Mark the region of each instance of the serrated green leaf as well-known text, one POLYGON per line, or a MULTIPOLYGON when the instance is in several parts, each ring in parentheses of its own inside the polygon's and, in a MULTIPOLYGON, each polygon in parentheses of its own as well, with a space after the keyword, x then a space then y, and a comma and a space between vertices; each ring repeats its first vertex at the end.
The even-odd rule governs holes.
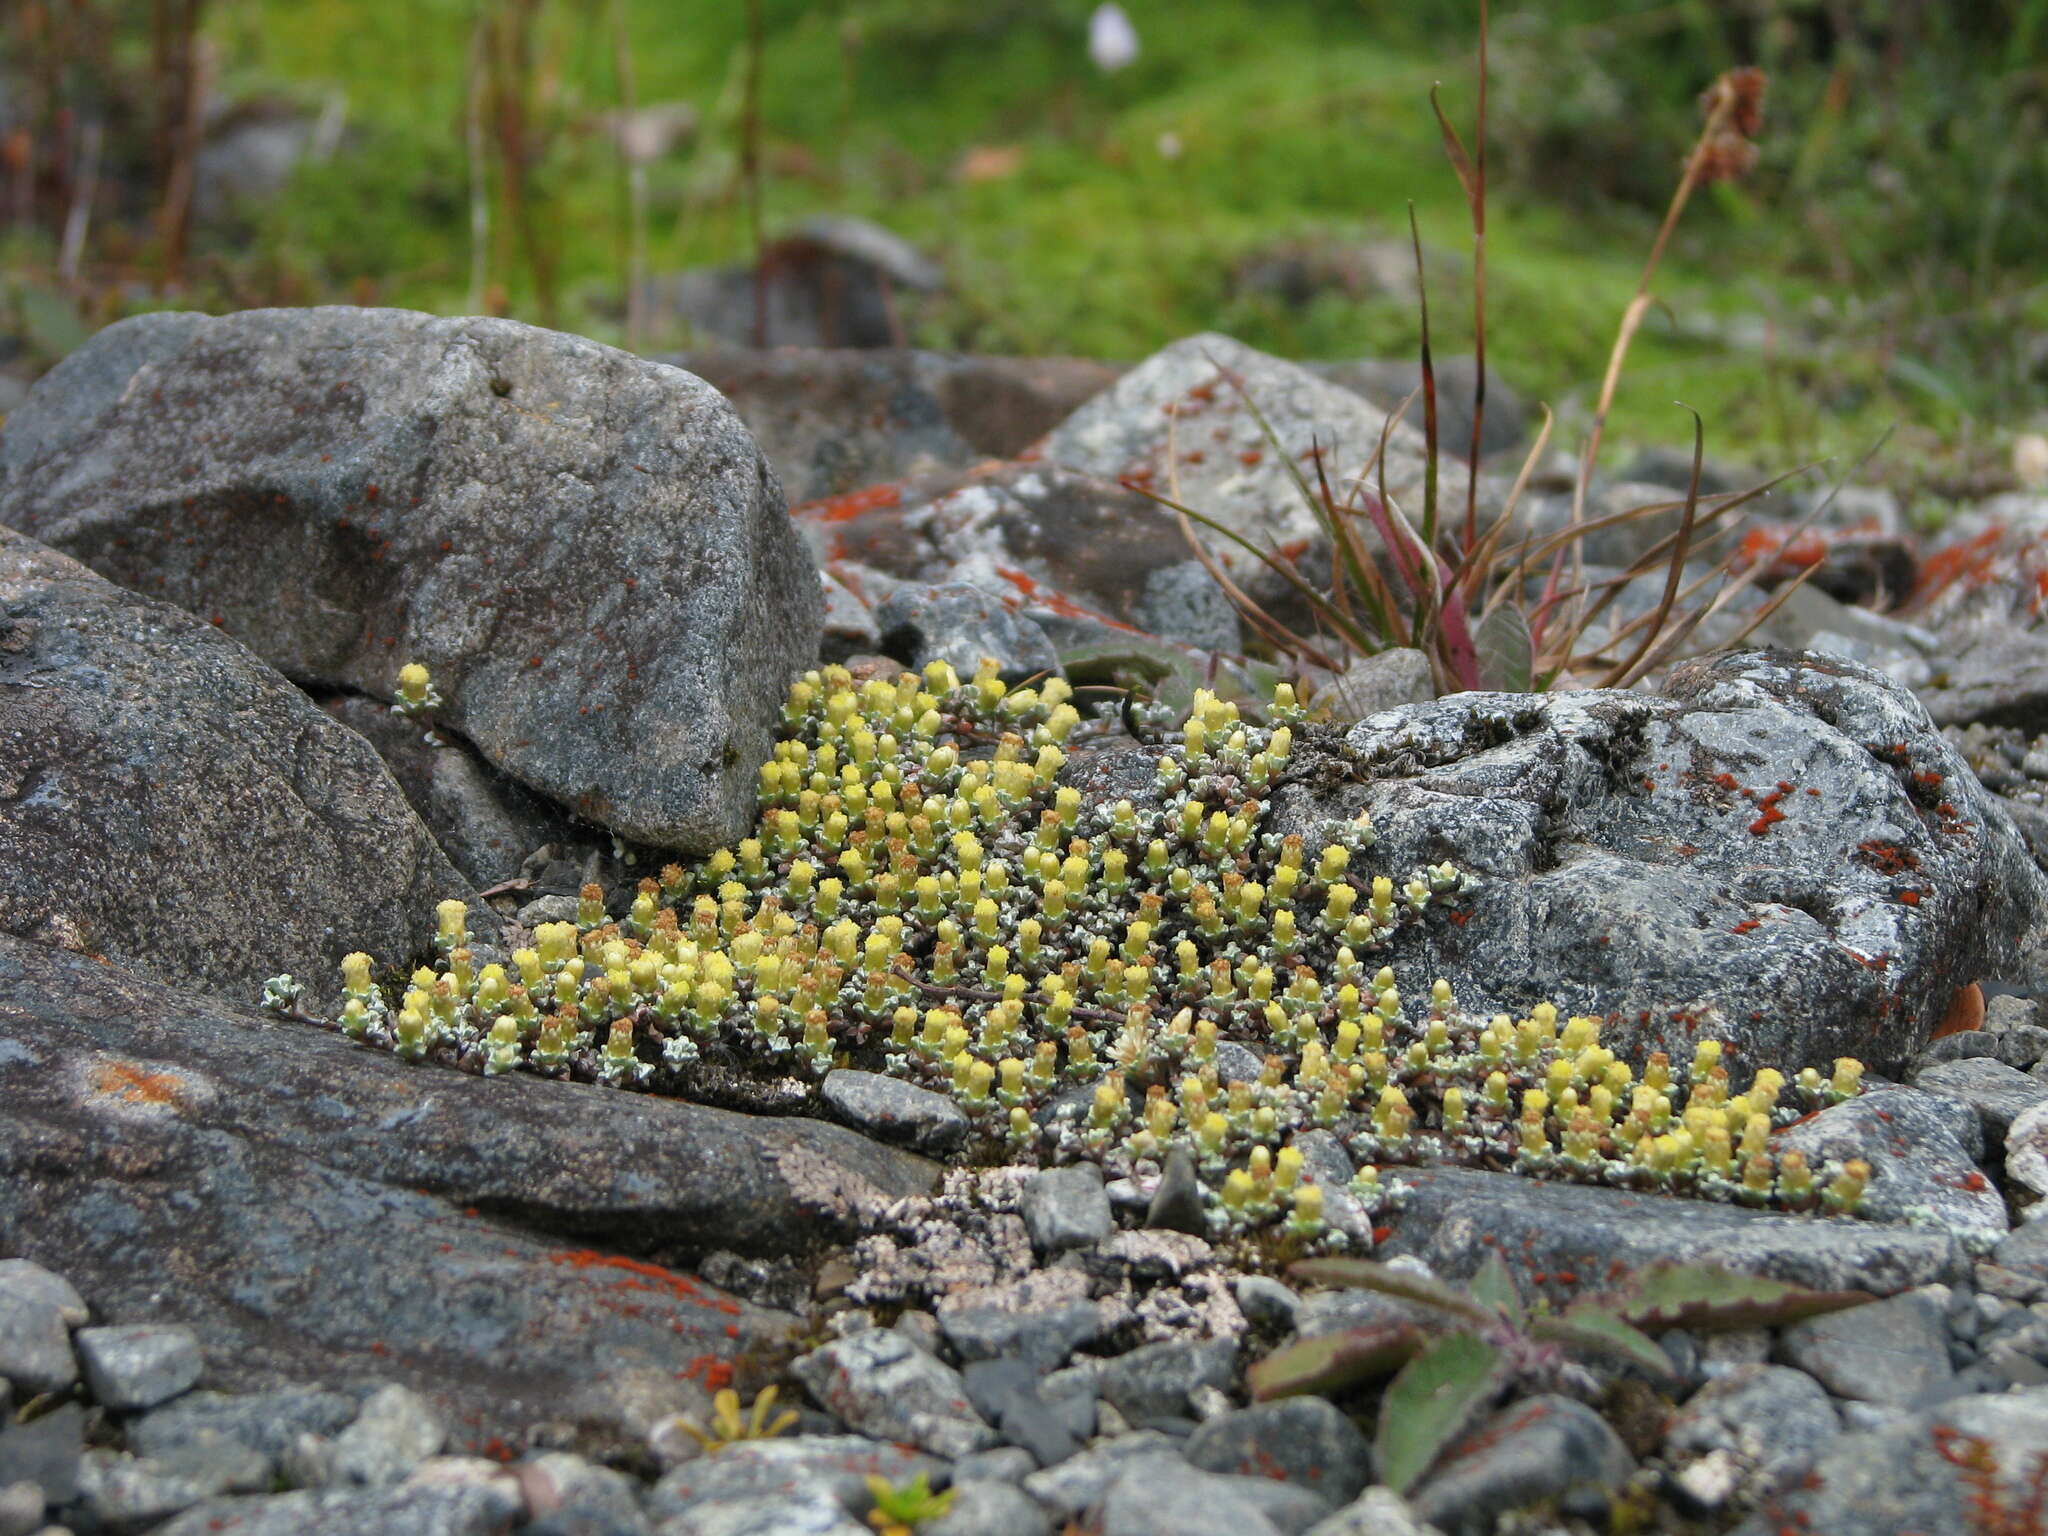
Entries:
POLYGON ((1635 1364, 1661 1380, 1674 1375, 1670 1360, 1654 1340, 1610 1312, 1589 1309, 1560 1316, 1535 1318, 1527 1330, 1532 1337, 1549 1340, 1583 1352, 1602 1355, 1635 1364))
POLYGON ((1504 602, 1494 607, 1480 619, 1474 637, 1483 687, 1496 691, 1528 692, 1534 666, 1534 646, 1526 615, 1518 603, 1504 602))
POLYGON ((1523 1325, 1524 1310, 1510 1271, 1497 1253, 1491 1253, 1471 1284, 1470 1293, 1473 1298, 1501 1315, 1517 1328, 1523 1325))
POLYGON ((1389 1374, 1410 1361, 1429 1342, 1430 1334, 1417 1323, 1405 1322, 1383 1323, 1295 1341, 1282 1347, 1251 1367, 1248 1376, 1254 1399, 1261 1400, 1312 1392, 1327 1393, 1389 1374))
POLYGON ((1440 1338, 1404 1368, 1384 1396, 1375 1447, 1376 1462, 1382 1479, 1404 1495, 1428 1472, 1447 1445, 1466 1429, 1478 1411, 1491 1400, 1505 1379, 1499 1350, 1471 1333, 1457 1332, 1440 1338))
POLYGON ((1647 1266, 1620 1288, 1585 1300, 1566 1310, 1569 1317, 1581 1307, 1597 1308, 1642 1328, 1739 1328, 1780 1325, 1877 1300, 1876 1296, 1860 1291, 1815 1291, 1761 1276, 1740 1274, 1714 1265, 1665 1262, 1647 1266))
POLYGON ((1343 1258, 1300 1260, 1288 1270, 1296 1278, 1332 1287, 1362 1288, 1444 1310, 1478 1324, 1493 1322, 1494 1311, 1465 1292, 1435 1280, 1371 1260, 1343 1258))

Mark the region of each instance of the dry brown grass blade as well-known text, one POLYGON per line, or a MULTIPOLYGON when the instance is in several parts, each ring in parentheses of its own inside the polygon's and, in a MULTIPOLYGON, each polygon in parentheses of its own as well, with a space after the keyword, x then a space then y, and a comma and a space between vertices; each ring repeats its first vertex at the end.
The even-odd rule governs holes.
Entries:
POLYGON ((1683 565, 1690 548, 1697 510, 1699 486, 1703 466, 1704 424, 1698 412, 1686 407, 1695 421, 1695 442, 1687 494, 1675 544, 1668 561, 1664 591, 1645 634, 1633 654, 1608 674, 1602 686, 1622 687, 1653 646, 1668 617, 1682 581, 1683 565))

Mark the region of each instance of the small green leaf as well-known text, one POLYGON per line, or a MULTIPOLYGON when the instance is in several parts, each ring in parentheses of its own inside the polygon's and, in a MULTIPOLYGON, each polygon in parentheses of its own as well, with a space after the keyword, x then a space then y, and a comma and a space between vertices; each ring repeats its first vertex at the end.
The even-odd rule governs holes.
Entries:
POLYGON ((1466 1429, 1478 1411, 1489 1403, 1504 1381, 1499 1350, 1473 1334, 1461 1332, 1444 1336, 1408 1364, 1385 1393, 1374 1450, 1381 1477, 1398 1492, 1406 1495, 1432 1466, 1447 1445, 1466 1429))
POLYGON ((1404 1365, 1424 1347, 1430 1336, 1421 1326, 1410 1322, 1390 1322, 1294 1341, 1250 1367, 1249 1380, 1256 1401, 1305 1393, 1329 1393, 1356 1383, 1384 1376, 1404 1365))
POLYGON ((1470 1291, 1473 1298, 1497 1312, 1516 1328, 1521 1328, 1524 1318, 1524 1310, 1510 1271, 1497 1253, 1490 1253, 1486 1262, 1471 1283, 1470 1291))
POLYGON ((1780 1325, 1877 1300, 1876 1296, 1860 1291, 1813 1291, 1766 1277, 1740 1274, 1714 1265, 1665 1262, 1647 1266, 1618 1289, 1586 1299, 1567 1311, 1569 1316, 1581 1307, 1595 1307, 1643 1328, 1660 1330, 1675 1327, 1722 1329, 1780 1325))
POLYGON ((1610 1312, 1590 1308, 1555 1317, 1539 1317, 1531 1321, 1528 1331, 1532 1337, 1546 1339, 1583 1352, 1607 1356, 1635 1364, 1659 1379, 1668 1379, 1674 1373, 1669 1359, 1654 1340, 1610 1312))
POLYGON ((1289 1273, 1297 1278, 1325 1286, 1370 1289, 1396 1298, 1433 1306, 1482 1325, 1495 1321, 1492 1309, 1465 1292, 1435 1280, 1371 1260, 1343 1258, 1301 1260, 1290 1267, 1289 1273))
POLYGON ((1534 647, 1526 615, 1518 604, 1505 602, 1494 607, 1481 618, 1474 637, 1482 685, 1494 691, 1529 692, 1534 663, 1534 647))

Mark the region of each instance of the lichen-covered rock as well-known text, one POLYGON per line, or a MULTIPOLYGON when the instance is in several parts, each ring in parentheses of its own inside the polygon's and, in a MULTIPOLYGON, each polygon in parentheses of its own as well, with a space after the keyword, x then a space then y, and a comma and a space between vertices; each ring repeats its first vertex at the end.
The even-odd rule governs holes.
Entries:
POLYGON ((1421 928, 1410 973, 1448 977, 1463 1008, 1522 1011, 1542 997, 1606 1020, 1601 1042, 1638 1061, 1653 1049, 1688 1057, 1701 1036, 1725 1040, 1737 1065, 1794 1068, 1848 1055, 1883 1064, 1910 1060, 1943 1016, 1958 980, 2041 964, 2048 884, 2006 815, 1903 687, 1853 662, 1745 651, 1675 668, 1659 696, 1616 691, 1538 696, 1464 694, 1374 715, 1358 723, 1320 765, 1305 761, 1276 797, 1275 830, 1310 832, 1369 809, 1378 838, 1375 858, 1396 869, 1447 858, 1480 882, 1466 912, 1421 928))
POLYGON ((792 1369, 815 1399, 856 1430, 883 1439, 910 1444, 950 1458, 986 1448, 995 1442, 995 1433, 976 1411, 957 1372, 893 1331, 869 1330, 824 1346, 796 1361, 792 1369))
MULTIPOLYGON (((135 966, 165 981, 253 1001, 267 976, 290 970, 320 995, 331 995, 340 956, 365 944, 408 957, 432 935, 437 900, 475 894, 439 850, 372 749, 245 649, 194 615, 122 589, 22 534, 0 527, 0 931, 135 966)), ((472 913, 480 933, 494 932, 497 918, 478 902, 472 913)))
POLYGON ((1614 1492, 1633 1470, 1633 1460, 1607 1421, 1583 1404, 1557 1395, 1543 1395, 1509 1405, 1451 1448, 1411 1497, 1417 1517, 1457 1536, 1493 1529, 1493 1518, 1506 1511, 1584 1491, 1600 1495, 1614 1492))
MULTIPOLYGON (((1387 432, 1388 415, 1349 390, 1218 334, 1183 338, 1133 368, 1055 428, 1044 444, 1045 459, 1111 481, 1128 481, 1198 510, 1261 549, 1305 549, 1325 543, 1320 526, 1292 477, 1299 471, 1315 483, 1311 449, 1321 446, 1330 485, 1343 494, 1387 438, 1383 462, 1387 492, 1415 519, 1423 514, 1424 438, 1413 415, 1387 432)), ((1223 567, 1261 589, 1274 585, 1248 553, 1231 540, 1205 529, 1197 532, 1223 567)), ((1462 511, 1466 498, 1466 470, 1453 451, 1445 451, 1440 462, 1439 506, 1462 511)))
POLYGON ((700 851, 739 834, 751 810, 755 769, 767 753, 782 685, 817 653, 817 585, 771 472, 731 408, 700 379, 585 340, 497 319, 442 319, 403 311, 322 308, 141 316, 108 329, 50 373, 11 417, 0 455, 0 517, 122 583, 214 620, 292 678, 389 697, 401 662, 428 664, 447 703, 440 714, 504 772, 620 833, 663 846, 700 851))
POLYGON ((641 1373, 673 1381, 696 1360, 724 1360, 787 1327, 787 1316, 750 1306, 636 1254, 689 1255, 714 1246, 768 1253, 850 1232, 864 1210, 929 1186, 930 1164, 812 1120, 758 1120, 708 1108, 529 1077, 489 1079, 415 1067, 306 1025, 229 1011, 61 952, 0 938, 0 1227, 25 1257, 63 1268, 108 1316, 176 1316, 199 1335, 212 1383, 231 1388, 378 1376, 418 1390, 466 1437, 514 1436, 540 1417, 588 1426, 608 1444, 637 1443, 641 1373))

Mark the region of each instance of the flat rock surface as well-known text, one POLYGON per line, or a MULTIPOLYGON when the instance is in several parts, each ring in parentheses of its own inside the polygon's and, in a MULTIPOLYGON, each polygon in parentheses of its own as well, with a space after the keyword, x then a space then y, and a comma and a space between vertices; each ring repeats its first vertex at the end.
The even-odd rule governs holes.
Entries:
MULTIPOLYGON (((266 977, 287 970, 329 989, 341 956, 357 947, 396 957, 410 956, 434 934, 436 901, 475 893, 441 852, 374 751, 221 630, 169 604, 123 590, 67 557, 0 526, 0 931, 105 957, 173 984, 253 1001, 266 977)), ((497 917, 473 900, 473 933, 494 933, 497 917)))
POLYGON ((427 663, 446 702, 440 716, 510 775, 625 836, 699 852, 742 834, 787 678, 816 657, 817 579, 789 523, 777 482, 731 407, 701 379, 582 339, 495 319, 440 319, 407 311, 318 308, 142 316, 109 328, 54 369, 11 416, 0 452, 0 518, 129 585, 214 620, 292 678, 390 698, 400 664, 427 663))
POLYGON ((58 951, 0 939, 0 1244, 71 1277, 98 1315, 188 1324, 201 1338, 209 1386, 239 1389, 377 1376, 414 1386, 447 1415, 464 1444, 549 1416, 617 1422, 605 1383, 652 1371, 673 1383, 697 1361, 725 1359, 789 1321, 660 1266, 717 1247, 768 1253, 849 1231, 867 1204, 928 1189, 931 1165, 820 1122, 767 1119, 521 1075, 493 1080, 407 1064, 314 1027, 221 1008, 58 951))

